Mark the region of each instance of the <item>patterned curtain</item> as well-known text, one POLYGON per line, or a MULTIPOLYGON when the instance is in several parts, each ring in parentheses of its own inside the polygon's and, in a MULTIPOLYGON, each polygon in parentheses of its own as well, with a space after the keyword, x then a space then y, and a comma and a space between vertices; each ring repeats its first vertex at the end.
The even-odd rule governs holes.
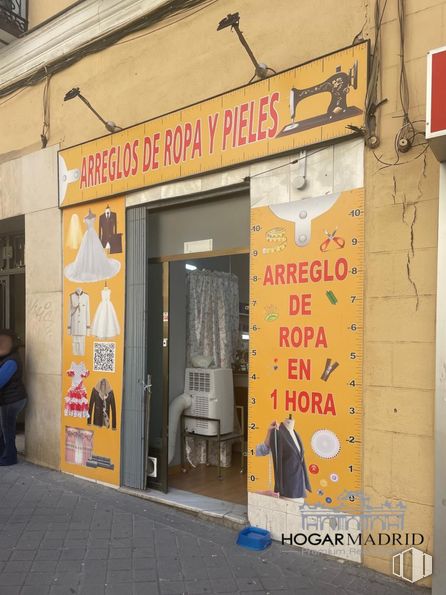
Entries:
POLYGON ((188 273, 186 278, 187 296, 187 365, 191 367, 191 356, 202 355, 212 357, 216 368, 230 368, 235 356, 239 341, 239 292, 237 276, 230 273, 217 271, 195 270, 188 273))

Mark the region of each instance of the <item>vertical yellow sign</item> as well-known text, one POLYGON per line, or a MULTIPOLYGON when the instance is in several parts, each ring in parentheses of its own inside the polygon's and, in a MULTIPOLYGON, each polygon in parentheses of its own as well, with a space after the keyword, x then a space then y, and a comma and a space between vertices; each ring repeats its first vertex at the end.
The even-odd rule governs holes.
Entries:
POLYGON ((249 456, 248 486, 250 491, 307 504, 340 509, 357 509, 361 480, 362 360, 363 328, 363 282, 364 210, 363 189, 253 209, 251 227, 250 313, 249 456))
POLYGON ((63 306, 65 326, 63 340, 63 392, 62 399, 61 470, 119 486, 120 466, 121 406, 122 400, 124 331, 125 275, 125 207, 123 198, 115 198, 69 208, 63 210, 64 250, 64 265, 63 306))

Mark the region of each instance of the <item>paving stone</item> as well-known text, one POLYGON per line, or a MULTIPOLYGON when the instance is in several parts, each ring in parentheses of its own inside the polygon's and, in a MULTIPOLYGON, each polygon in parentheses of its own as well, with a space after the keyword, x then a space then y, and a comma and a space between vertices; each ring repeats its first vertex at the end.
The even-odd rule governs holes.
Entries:
POLYGON ((31 572, 26 575, 25 582, 26 585, 48 585, 52 584, 56 575, 52 572, 31 572))
POLYGON ((21 595, 47 595, 50 591, 50 586, 48 585, 43 585, 40 584, 36 585, 26 585, 21 589, 20 594, 21 595))
POLYGON ((196 595, 206 593, 213 593, 213 589, 210 581, 208 580, 196 579, 198 580, 186 581, 185 584, 186 588, 186 592, 190 595, 196 595))
POLYGON ((137 569, 133 569, 133 581, 136 582, 149 582, 157 580, 157 572, 154 570, 137 569))
POLYGON ((36 552, 32 550, 14 550, 10 556, 10 560, 33 560, 36 554, 36 552))
POLYGON ((211 581, 214 592, 219 593, 237 593, 237 585, 234 580, 235 579, 229 578, 224 578, 222 579, 212 579, 211 581))
POLYGON ((140 583, 135 583, 133 586, 133 595, 159 595, 160 592, 158 588, 158 584, 155 582, 142 582, 140 583))
POLYGON ((23 585, 25 578, 26 574, 22 572, 2 572, 0 575, 0 593, 2 593, 3 587, 8 586, 19 586, 23 585))
POLYGON ((162 595, 179 595, 185 593, 185 585, 183 581, 161 580, 160 583, 160 591, 162 595))
POLYGON ((61 555, 61 551, 59 550, 49 550, 39 549, 35 555, 35 560, 48 560, 55 561, 59 560, 59 559, 61 555))

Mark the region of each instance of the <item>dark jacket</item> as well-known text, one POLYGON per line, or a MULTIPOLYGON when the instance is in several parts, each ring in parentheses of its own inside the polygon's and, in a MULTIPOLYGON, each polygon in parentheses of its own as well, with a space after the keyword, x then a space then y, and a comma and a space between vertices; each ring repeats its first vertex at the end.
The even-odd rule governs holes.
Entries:
POLYGON ((101 394, 101 382, 100 380, 92 390, 89 405, 89 417, 87 422, 89 426, 92 422, 94 426, 116 429, 116 407, 114 393, 108 381, 105 381, 105 392, 101 394))
POLYGON ((113 241, 113 237, 117 234, 117 216, 115 212, 110 212, 108 219, 105 213, 99 216, 99 238, 104 248, 106 247, 107 243, 111 243, 113 241))
POLYGON ((307 490, 311 492, 311 488, 305 462, 303 445, 298 434, 294 432, 300 447, 300 453, 288 430, 281 423, 279 429, 272 432, 270 440, 270 446, 272 453, 274 467, 275 485, 274 491, 279 493, 281 497, 292 498, 305 498, 307 490))
POLYGON ((14 351, 0 359, 0 367, 9 360, 13 360, 16 363, 17 369, 10 379, 0 391, 0 406, 8 405, 22 400, 27 398, 27 393, 22 378, 23 368, 18 352, 14 351))

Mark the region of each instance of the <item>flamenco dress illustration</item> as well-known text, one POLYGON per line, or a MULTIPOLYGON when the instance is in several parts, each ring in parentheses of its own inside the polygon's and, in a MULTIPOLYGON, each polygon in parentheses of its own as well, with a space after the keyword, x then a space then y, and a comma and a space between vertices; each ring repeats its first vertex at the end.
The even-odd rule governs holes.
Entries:
POLYGON ((67 279, 74 282, 95 282, 110 278, 116 275, 119 271, 121 266, 119 261, 107 257, 101 242, 95 229, 94 224, 96 217, 90 210, 89 213, 84 219, 87 229, 84 235, 76 257, 74 261, 66 266, 64 270, 64 274, 67 279))
POLYGON ((120 326, 115 309, 110 299, 111 292, 109 288, 105 287, 101 293, 101 301, 96 311, 93 322, 92 329, 92 334, 99 338, 111 338, 120 335, 120 326))
POLYGON ((88 402, 86 390, 83 384, 83 379, 89 376, 89 372, 86 368, 83 362, 79 364, 72 363, 70 368, 67 372, 67 374, 71 379, 71 385, 65 398, 65 406, 64 413, 66 416, 80 418, 89 418, 88 406, 88 402))

